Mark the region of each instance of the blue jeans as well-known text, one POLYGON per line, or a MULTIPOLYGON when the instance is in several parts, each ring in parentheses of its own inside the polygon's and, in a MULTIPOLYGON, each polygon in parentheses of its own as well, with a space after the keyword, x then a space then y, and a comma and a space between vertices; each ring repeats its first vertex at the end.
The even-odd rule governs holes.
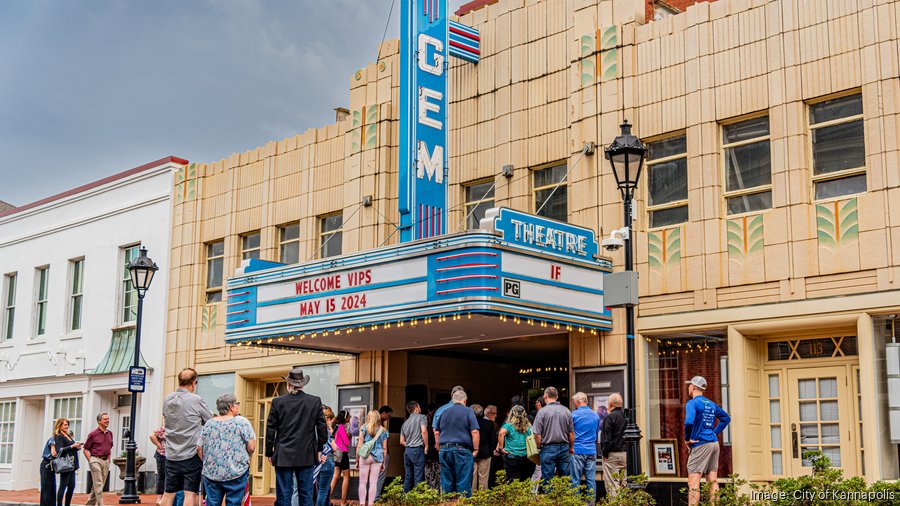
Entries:
POLYGON ((317 479, 317 493, 316 506, 330 506, 331 487, 331 482, 335 465, 333 456, 329 456, 323 464, 321 465, 317 479))
POLYGON ((591 454, 585 455, 579 454, 573 455, 572 466, 572 482, 574 487, 578 487, 583 475, 586 482, 588 496, 592 504, 596 497, 596 454, 591 454))
POLYGON ((242 476, 231 480, 223 481, 219 481, 211 480, 205 477, 203 479, 203 485, 206 492, 206 500, 208 504, 217 506, 221 505, 224 497, 225 502, 225 506, 242 506, 248 478, 248 474, 246 473, 242 476))
POLYGON ((405 474, 403 487, 405 492, 408 492, 417 485, 425 480, 425 455, 423 446, 422 447, 406 448, 404 454, 404 462, 405 474))
POLYGON ((276 497, 274 506, 291 506, 292 496, 295 489, 295 485, 294 481, 296 478, 297 488, 298 506, 313 506, 313 474, 314 466, 307 466, 305 467, 276 467, 276 497))
POLYGON ((542 484, 546 486, 555 475, 558 469, 562 476, 571 476, 571 459, 568 443, 553 443, 542 445, 540 452, 541 472, 542 484))
POLYGON ((472 451, 462 447, 440 448, 439 458, 441 466, 441 486, 445 494, 454 493, 459 493, 467 497, 471 497, 471 489, 474 465, 474 457, 472 451))

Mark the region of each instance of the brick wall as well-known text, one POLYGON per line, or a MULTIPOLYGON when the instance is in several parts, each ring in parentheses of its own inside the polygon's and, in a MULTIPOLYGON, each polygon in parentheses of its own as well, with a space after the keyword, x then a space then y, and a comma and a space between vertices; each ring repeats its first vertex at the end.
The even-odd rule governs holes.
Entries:
MULTIPOLYGON (((720 358, 727 354, 727 343, 723 342, 718 344, 710 344, 708 351, 685 353, 686 347, 660 345, 659 350, 670 356, 660 359, 666 362, 666 369, 661 369, 659 377, 661 394, 677 392, 678 398, 660 399, 660 434, 662 438, 673 438, 679 440, 680 476, 687 477, 686 469, 688 456, 687 446, 683 443, 684 429, 684 406, 688 399, 686 382, 694 376, 702 376, 707 380, 708 384, 705 396, 717 404, 722 405, 721 372, 720 358), (677 351, 677 355, 671 355, 677 351)), ((731 473, 732 468, 731 445, 723 445, 720 452, 719 467, 719 476, 726 476, 731 473)))

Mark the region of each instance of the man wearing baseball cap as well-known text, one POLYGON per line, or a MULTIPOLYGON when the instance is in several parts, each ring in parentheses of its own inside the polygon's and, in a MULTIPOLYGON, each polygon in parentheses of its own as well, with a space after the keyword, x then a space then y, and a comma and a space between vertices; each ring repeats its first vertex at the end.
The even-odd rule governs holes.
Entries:
POLYGON ((720 450, 718 436, 727 426, 730 421, 729 415, 720 407, 703 395, 708 383, 702 376, 696 376, 686 382, 690 398, 685 407, 685 441, 689 448, 689 457, 687 465, 688 477, 688 499, 691 506, 699 504, 700 498, 700 476, 705 474, 709 487, 711 501, 714 504, 718 489, 717 480, 717 469, 720 450))

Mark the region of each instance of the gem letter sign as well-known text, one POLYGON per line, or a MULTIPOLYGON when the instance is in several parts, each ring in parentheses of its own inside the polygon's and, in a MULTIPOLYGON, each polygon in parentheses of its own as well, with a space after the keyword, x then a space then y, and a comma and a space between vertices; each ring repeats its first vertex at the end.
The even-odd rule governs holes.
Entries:
POLYGON ((449 50, 447 12, 447 0, 404 0, 401 9, 401 95, 400 99, 401 119, 399 170, 399 204, 401 232, 401 242, 443 235, 446 227, 447 180, 446 176, 447 120, 447 59, 449 50))

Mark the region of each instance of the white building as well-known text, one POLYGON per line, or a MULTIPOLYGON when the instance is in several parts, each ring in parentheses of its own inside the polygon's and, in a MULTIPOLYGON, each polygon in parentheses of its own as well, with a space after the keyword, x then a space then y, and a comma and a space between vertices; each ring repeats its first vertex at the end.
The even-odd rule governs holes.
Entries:
MULTIPOLYGON (((188 162, 179 158, 168 157, 18 208, 0 212, 0 378, 0 489, 36 488, 39 484, 38 468, 44 443, 51 434, 54 419, 68 417, 76 439, 82 442, 96 425, 95 416, 101 412, 109 412, 114 439, 113 457, 124 451, 123 430, 127 427, 130 414, 130 395, 127 388, 127 371, 133 360, 137 299, 125 267, 143 245, 160 269, 144 299, 141 354, 148 370, 146 392, 139 397, 136 431, 139 452, 148 458, 140 472, 154 474, 156 469, 149 433, 161 423, 167 292, 171 229, 171 193, 173 173, 188 162)), ((78 491, 85 491, 88 467, 83 459, 76 486, 78 491)), ((117 469, 111 465, 110 489, 122 488, 117 469)))

